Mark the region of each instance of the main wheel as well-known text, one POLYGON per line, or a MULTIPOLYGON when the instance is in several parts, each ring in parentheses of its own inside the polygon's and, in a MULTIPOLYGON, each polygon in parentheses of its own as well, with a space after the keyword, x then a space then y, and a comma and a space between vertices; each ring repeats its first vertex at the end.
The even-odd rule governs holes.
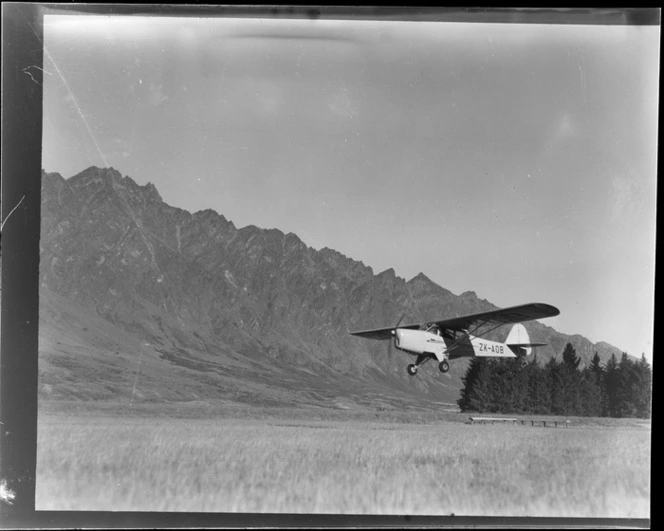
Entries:
POLYGON ((413 376, 417 374, 418 367, 416 365, 412 364, 411 364, 407 366, 407 371, 409 375, 413 376))
POLYGON ((449 370, 449 363, 445 360, 444 360, 439 363, 439 370, 443 373, 447 373, 449 370))

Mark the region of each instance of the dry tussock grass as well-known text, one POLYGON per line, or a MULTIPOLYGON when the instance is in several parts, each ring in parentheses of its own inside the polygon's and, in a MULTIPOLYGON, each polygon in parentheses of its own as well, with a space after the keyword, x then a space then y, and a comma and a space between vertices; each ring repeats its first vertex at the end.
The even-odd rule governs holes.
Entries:
POLYGON ((448 423, 434 425, 324 422, 272 422, 252 420, 78 418, 40 417, 36 501, 38 510, 274 512, 296 513, 473 515, 644 518, 650 514, 650 430, 594 428, 547 429, 518 426, 472 426, 448 423))

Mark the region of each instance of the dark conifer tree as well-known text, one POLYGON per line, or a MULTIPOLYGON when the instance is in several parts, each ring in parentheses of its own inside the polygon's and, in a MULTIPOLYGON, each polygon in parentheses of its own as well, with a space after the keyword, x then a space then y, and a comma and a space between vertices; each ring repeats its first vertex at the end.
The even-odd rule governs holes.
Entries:
POLYGON ((580 359, 569 342, 564 349, 561 363, 552 357, 544 367, 539 366, 536 355, 529 363, 523 355, 508 359, 472 358, 462 380, 464 384, 458 404, 462 411, 473 410, 479 412, 522 413, 597 416, 629 416, 650 417, 652 390, 652 376, 650 367, 644 357, 637 363, 624 353, 619 364, 614 353, 604 369, 596 351, 589 366, 579 371, 580 359))
POLYGON ((492 388, 497 412, 508 413, 514 411, 515 405, 514 401, 515 395, 515 376, 512 365, 506 360, 496 360, 494 371, 492 373, 492 380, 493 384, 492 388))
POLYGON ((469 403, 470 409, 480 412, 488 411, 493 412, 497 411, 492 379, 493 365, 493 360, 486 359, 480 364, 478 373, 472 389, 469 395, 469 403))
POLYGON ((642 356, 637 365, 636 369, 639 376, 639 387, 636 391, 635 402, 637 416, 643 418, 649 418, 650 416, 652 395, 652 375, 650 367, 646 359, 644 353, 642 356))
POLYGON ((599 411, 596 416, 608 416, 609 407, 608 404, 608 397, 606 385, 606 373, 604 368, 601 363, 601 359, 596 351, 595 354, 591 361, 591 364, 589 369, 593 377, 593 380, 597 385, 599 389, 599 411))
POLYGON ((595 372, 592 365, 585 369, 581 374, 580 379, 579 398, 580 400, 577 414, 584 416, 602 416, 602 400, 601 379, 595 372))
POLYGON ((635 365, 629 357, 627 353, 623 352, 618 367, 618 389, 617 393, 618 409, 618 413, 620 417, 636 417, 636 409, 634 401, 634 392, 638 385, 638 376, 635 365))
POLYGON ((568 342, 566 345, 562 355, 562 360, 569 369, 572 372, 577 370, 579 366, 580 362, 580 358, 576 356, 576 352, 572 344, 568 342))
POLYGON ((523 413, 528 411, 527 407, 528 395, 528 375, 527 370, 528 364, 524 353, 518 353, 516 358, 506 360, 509 367, 509 371, 513 379, 513 392, 512 396, 513 408, 512 412, 519 413, 523 413))
POLYGON ((511 390, 511 382, 508 381, 505 364, 492 358, 487 362, 490 369, 490 390, 491 394, 489 399, 488 410, 492 412, 505 412, 509 411, 509 406, 510 398, 508 395, 511 390))
POLYGON ((579 411, 583 409, 581 402, 580 393, 581 380, 578 368, 580 363, 580 358, 576 355, 576 351, 571 343, 567 343, 562 355, 562 362, 559 367, 562 388, 561 413, 569 415, 579 414, 579 411))
POLYGON ((563 377, 563 372, 555 357, 552 357, 546 365, 545 367, 545 371, 550 394, 550 413, 556 415, 563 414, 565 409, 564 400, 563 377))
POLYGON ((547 384, 547 380, 544 369, 540 366, 535 355, 530 363, 529 362, 524 370, 527 376, 528 392, 526 406, 526 411, 531 413, 540 414, 546 414, 550 412, 550 390, 547 384))
POLYGON ((601 359, 596 351, 591 361, 591 365, 590 365, 589 369, 591 373, 594 377, 597 384, 600 386, 603 374, 603 370, 601 364, 601 359))
POLYGON ((477 380, 480 369, 485 359, 486 358, 472 357, 470 362, 462 379, 464 386, 461 391, 461 395, 457 403, 461 410, 462 411, 466 411, 471 409, 471 396, 477 380))
POLYGON ((617 360, 615 354, 612 354, 606 365, 604 373, 604 387, 603 385, 604 396, 605 416, 618 417, 620 413, 619 402, 619 397, 620 377, 617 360))

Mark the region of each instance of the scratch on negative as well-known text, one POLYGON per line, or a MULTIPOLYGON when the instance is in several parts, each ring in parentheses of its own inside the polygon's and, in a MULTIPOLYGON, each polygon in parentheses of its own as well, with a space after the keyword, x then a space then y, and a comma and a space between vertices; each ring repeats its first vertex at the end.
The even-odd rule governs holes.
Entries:
POLYGON ((9 488, 6 480, 2 480, 0 483, 0 501, 1 501, 9 505, 13 505, 13 501, 15 497, 15 493, 9 488))
POLYGON ((25 195, 23 195, 17 205, 11 210, 7 216, 0 224, 0 233, 3 229, 5 224, 10 217, 16 210, 21 204, 25 198, 25 195))
POLYGON ((59 67, 45 46, 43 48, 45 54, 48 58, 55 69, 58 75, 62 80, 85 126, 87 131, 90 136, 105 167, 109 166, 105 156, 101 149, 83 112, 77 100, 59 67))
POLYGON ((141 370, 142 364, 143 351, 144 345, 141 345, 141 347, 139 357, 138 367, 135 376, 135 378, 132 391, 130 403, 130 407, 134 406, 133 405, 134 397, 136 390, 136 388, 140 374, 141 370))
POLYGON ((31 67, 27 67, 23 69, 23 72, 30 76, 31 80, 37 84, 40 84, 35 79, 32 74, 27 69, 31 67))
POLYGON ((51 73, 36 65, 32 65, 27 67, 26 67, 22 70, 25 74, 29 75, 33 82, 34 82, 39 85, 39 82, 37 81, 29 70, 31 68, 35 68, 39 70, 40 70, 48 75, 52 75, 51 73))

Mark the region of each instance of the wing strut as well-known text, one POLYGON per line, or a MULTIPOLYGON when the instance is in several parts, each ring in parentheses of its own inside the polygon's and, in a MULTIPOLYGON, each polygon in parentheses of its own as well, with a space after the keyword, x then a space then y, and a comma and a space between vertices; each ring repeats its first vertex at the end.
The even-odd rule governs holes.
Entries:
POLYGON ((447 349, 449 353, 460 345, 462 340, 468 339, 471 334, 475 337, 482 337, 496 329, 506 324, 500 323, 485 331, 481 334, 477 334, 477 331, 491 320, 486 320, 476 325, 472 330, 469 330, 467 336, 460 339, 456 339, 447 349))

